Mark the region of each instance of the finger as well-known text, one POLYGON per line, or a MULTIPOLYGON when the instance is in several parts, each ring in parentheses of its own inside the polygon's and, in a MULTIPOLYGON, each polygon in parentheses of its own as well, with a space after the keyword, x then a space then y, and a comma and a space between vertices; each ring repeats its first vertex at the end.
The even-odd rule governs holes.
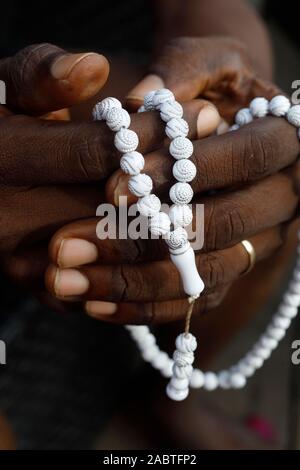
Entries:
POLYGON ((39 44, 24 48, 14 56, 0 61, 0 78, 6 84, 6 94, 7 106, 15 111, 34 115, 38 115, 73 105, 94 96, 102 87, 108 78, 109 66, 107 60, 104 56, 94 53, 83 53, 71 54, 51 44, 39 44))
POLYGON ((49 120, 68 121, 71 119, 70 114, 70 112, 68 108, 64 108, 56 111, 53 111, 42 116, 40 117, 43 119, 49 120))
MULTIPOLYGON (((202 140, 194 141, 194 154, 191 158, 197 168, 197 175, 191 183, 194 192, 198 193, 213 189, 225 188, 258 180, 274 173, 292 164, 298 157, 300 147, 296 129, 284 119, 269 117, 255 121, 236 131, 216 136, 212 136, 202 140)), ((160 150, 146 155, 144 172, 155 180, 155 194, 163 195, 173 179, 172 170, 174 161, 165 157, 166 150, 160 150)), ((128 196, 128 203, 136 202, 128 190, 127 183, 128 179, 119 170, 116 174, 112 175, 107 184, 107 198, 112 203, 116 203, 120 196, 128 196)))
MULTIPOLYGON (((298 196, 295 190, 293 181, 288 172, 276 174, 254 184, 223 194, 218 194, 201 199, 204 209, 204 218, 202 217, 203 213, 197 211, 197 206, 193 204, 193 231, 200 241, 200 232, 203 228, 203 242, 202 251, 207 252, 226 248, 267 229, 290 220, 296 215, 298 204, 298 196)), ((103 238, 98 230, 99 218, 95 218, 76 222, 62 228, 56 233, 51 242, 49 252, 50 259, 60 267, 73 267, 96 262, 108 264, 131 263, 142 262, 161 259, 167 257, 168 251, 164 240, 140 239, 135 240, 131 238, 122 239, 118 238, 119 231, 117 226, 112 238, 103 238)))
MULTIPOLYGON (((10 116, 5 119, 0 120, 0 179, 7 184, 24 185, 55 183, 63 182, 67 183, 97 181, 111 174, 114 169, 119 168, 120 154, 114 147, 114 134, 104 123, 92 122, 70 122, 46 121, 24 116, 10 116)), ((137 132, 139 139, 138 150, 144 153, 162 146, 165 138, 164 126, 157 112, 133 114, 131 120, 131 129, 137 132)), ((198 134, 198 117, 203 109, 203 101, 195 100, 184 105, 184 115, 190 127, 189 136, 194 139, 198 134)), ((214 110, 214 117, 218 120, 218 114, 214 110)), ((202 124, 199 131, 202 132, 202 124)))
POLYGON ((201 94, 211 99, 219 101, 222 95, 230 97, 231 104, 239 102, 240 104, 249 102, 254 93, 272 98, 277 91, 275 87, 261 80, 257 80, 249 62, 243 44, 234 39, 222 37, 196 38, 187 37, 173 39, 163 50, 156 62, 150 67, 149 74, 136 86, 130 92, 127 97, 129 105, 134 109, 141 104, 145 94, 154 89, 166 87, 173 91, 178 100, 183 101, 195 98, 201 94))
MULTIPOLYGON (((158 324, 178 321, 185 319, 188 306, 186 298, 178 300, 173 300, 162 302, 136 303, 122 303, 116 304, 108 302, 94 301, 87 301, 85 304, 86 313, 93 318, 111 323, 120 324, 158 324)), ((193 316, 203 314, 219 305, 225 297, 230 285, 223 286, 214 292, 202 296, 196 303, 193 310, 193 316)))
MULTIPOLYGON (((49 291, 60 298, 70 296, 92 300, 103 300, 111 302, 140 302, 163 301, 182 298, 186 298, 178 272, 171 260, 167 259, 162 261, 132 265, 126 264, 116 266, 108 265, 104 266, 94 265, 84 266, 77 269, 59 269, 52 264, 48 269, 46 275, 46 284, 49 291)), ((196 256, 197 266, 206 286, 205 294, 215 289, 231 282, 238 278, 247 268, 249 264, 248 256, 242 245, 238 244, 230 248, 196 256)), ((277 227, 250 238, 256 252, 257 260, 267 257, 282 244, 282 227, 277 227)))

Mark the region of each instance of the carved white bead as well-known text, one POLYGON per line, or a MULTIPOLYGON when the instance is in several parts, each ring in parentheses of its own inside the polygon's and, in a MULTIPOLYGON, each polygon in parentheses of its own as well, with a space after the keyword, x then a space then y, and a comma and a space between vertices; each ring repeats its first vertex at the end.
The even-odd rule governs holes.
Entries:
POLYGON ((256 369, 260 368, 263 364, 263 362, 264 362, 262 358, 257 356, 251 352, 252 353, 247 354, 246 358, 245 359, 247 363, 248 364, 256 369))
POLYGON ((155 109, 159 108, 162 104, 168 101, 175 101, 175 98, 173 93, 169 90, 165 88, 164 88, 157 90, 154 94, 152 100, 153 105, 155 108, 155 109))
POLYGON ((191 141, 188 138, 179 136, 180 137, 177 137, 170 143, 169 150, 170 153, 176 160, 188 158, 193 154, 193 145, 191 141))
POLYGON ((173 359, 176 365, 177 365, 180 367, 184 367, 192 364, 194 360, 194 354, 190 352, 184 353, 178 350, 175 350, 173 354, 173 359))
POLYGON ((206 372, 204 375, 204 384, 203 386, 206 390, 211 391, 217 388, 218 386, 218 378, 216 374, 212 372, 206 372))
POLYGON ((169 194, 170 198, 174 204, 184 205, 185 204, 189 204, 193 197, 193 191, 191 187, 188 183, 184 183, 178 182, 171 187, 170 190, 169 194))
POLYGON ((289 305, 281 305, 279 308, 278 312, 283 315, 291 319, 295 318, 297 315, 298 311, 297 307, 296 307, 289 305))
POLYGON ((122 106, 121 102, 117 99, 113 97, 109 97, 96 104, 93 110, 93 116, 95 120, 105 120, 107 117, 108 112, 113 108, 117 108, 121 109, 123 107, 122 106))
POLYGON ((188 182, 192 181, 195 177, 197 172, 197 169, 195 165, 191 160, 187 159, 182 159, 176 161, 173 166, 172 172, 175 179, 180 182, 188 182))
POLYGON ((151 362, 151 365, 156 369, 162 369, 167 365, 169 358, 168 354, 162 351, 160 351, 154 358, 151 362))
POLYGON ((249 109, 247 108, 242 108, 242 109, 238 111, 235 117, 235 123, 240 126, 246 125, 246 124, 250 123, 253 119, 253 117, 249 109))
POLYGON ((283 298, 283 302, 287 305, 289 305, 298 308, 300 304, 300 297, 299 295, 288 292, 286 292, 283 298))
POLYGON ((168 378, 172 377, 172 372, 174 361, 169 358, 169 359, 166 365, 161 369, 161 373, 164 377, 168 378))
POLYGON ((148 195, 151 191, 153 187, 153 183, 151 178, 148 175, 140 173, 140 174, 133 176, 129 179, 128 186, 129 189, 131 193, 138 197, 142 197, 148 195))
POLYGON ((143 197, 138 200, 137 204, 137 208, 138 210, 141 214, 142 215, 146 217, 151 217, 153 216, 160 211, 161 207, 161 203, 159 199, 156 195, 152 194, 143 197))
POLYGON ((270 103, 269 104, 269 112, 273 115, 279 117, 285 116, 291 106, 290 100, 286 97, 283 95, 278 95, 271 99, 270 103))
POLYGON ((291 323, 291 319, 287 317, 280 315, 278 315, 278 314, 274 316, 273 321, 273 325, 276 327, 281 328, 287 330, 289 327, 291 323))
POLYGON ((155 357, 156 356, 158 355, 160 351, 159 349, 155 344, 152 348, 148 348, 143 351, 141 351, 141 355, 144 360, 148 362, 153 361, 155 357))
POLYGON ((300 127, 300 105, 293 105, 288 111, 286 116, 288 121, 293 125, 297 127, 300 127))
POLYGON ((107 112, 106 122, 108 126, 111 130, 115 132, 119 131, 122 127, 127 128, 130 126, 131 119, 129 114, 126 110, 122 108, 118 108, 114 107, 114 108, 110 109, 108 113, 107 112))
POLYGON ((189 129, 188 123, 183 119, 181 118, 171 118, 173 119, 169 120, 165 128, 166 135, 171 139, 175 139, 177 137, 185 137, 188 135, 189 129))
POLYGON ((187 245, 188 241, 188 235, 186 231, 183 227, 179 227, 169 233, 169 237, 166 241, 168 245, 171 250, 175 250, 184 246, 187 245))
POLYGON ((183 114, 183 109, 181 105, 176 101, 167 101, 160 106, 160 113, 161 119, 165 122, 167 122, 173 118, 182 118, 183 114))
POLYGON ((189 383, 192 388, 201 388, 204 384, 204 376, 203 372, 198 369, 194 369, 191 375, 189 383))
POLYGON ((262 335, 261 339, 259 340, 259 344, 263 347, 273 350, 277 348, 278 344, 278 340, 277 340, 266 335, 262 335))
POLYGON ((140 172, 144 167, 145 161, 143 156, 140 152, 134 151, 132 152, 126 153, 121 157, 120 164, 121 169, 127 174, 134 176, 135 175, 139 174, 140 172))
POLYGON ((272 350, 269 350, 271 349, 260 346, 255 346, 254 350, 252 351, 254 352, 256 356, 260 357, 264 360, 266 360, 270 357, 272 350))
POLYGON ((233 373, 230 378, 230 382, 233 388, 240 389, 238 388, 243 388, 246 384, 246 380, 244 376, 240 373, 233 373))
POLYGON ((137 111, 137 113, 141 113, 146 111, 146 109, 144 105, 143 105, 139 107, 137 111))
POLYGON ((263 97, 257 97, 252 100, 249 107, 251 113, 253 117, 258 118, 264 117, 267 116, 269 103, 267 99, 263 97))
POLYGON ((166 389, 166 393, 169 398, 175 401, 182 401, 187 398, 188 394, 189 394, 189 390, 188 388, 185 390, 178 390, 174 388, 169 384, 168 384, 166 389))
POLYGON ((149 229, 153 236, 163 236, 167 234, 170 230, 171 223, 169 217, 166 213, 162 212, 159 212, 149 219, 149 229))
POLYGON ((185 227, 191 224, 193 217, 193 213, 191 209, 188 205, 179 205, 175 204, 173 205, 172 205, 169 211, 169 216, 174 228, 180 227, 185 227))
POLYGON ((175 344, 177 349, 178 350, 184 353, 188 352, 189 353, 194 352, 197 348, 197 341, 195 337, 190 333, 186 334, 184 333, 177 336, 175 344))
POLYGON ((170 386, 178 390, 185 390, 187 389, 189 385, 189 381, 188 378, 181 379, 175 378, 177 377, 172 377, 170 382, 170 386))
POLYGON ((155 108, 153 104, 153 96, 154 98, 155 91, 151 91, 145 95, 144 98, 144 106, 146 110, 147 111, 151 111, 155 109, 155 108))
POLYGON ((122 153, 127 153, 135 151, 138 146, 139 140, 137 134, 133 131, 129 129, 123 128, 122 128, 115 134, 114 143, 116 148, 122 153))
POLYGON ((237 368, 240 372, 242 374, 246 377, 250 377, 254 374, 255 370, 255 368, 247 363, 246 360, 242 360, 238 362, 237 368))
POLYGON ((284 337, 286 332, 285 331, 283 328, 273 327, 275 326, 269 326, 267 329, 267 333, 270 337, 275 339, 275 340, 279 341, 284 337))
POLYGON ((187 365, 189 366, 182 367, 178 365, 174 362, 173 367, 173 376, 179 379, 188 378, 190 378, 193 372, 193 368, 192 365, 187 365))

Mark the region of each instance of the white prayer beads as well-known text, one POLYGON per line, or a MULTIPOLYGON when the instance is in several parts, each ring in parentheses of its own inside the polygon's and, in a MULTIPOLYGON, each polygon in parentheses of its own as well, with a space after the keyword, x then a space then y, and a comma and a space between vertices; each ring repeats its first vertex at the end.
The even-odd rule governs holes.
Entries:
POLYGON ((134 152, 125 153, 122 157, 120 161, 120 166, 123 172, 124 172, 129 175, 133 176, 139 174, 144 167, 145 162, 142 154, 136 151, 132 151, 134 152))
POLYGON ((132 194, 138 197, 143 197, 150 194, 151 191, 153 187, 153 183, 151 177, 145 174, 140 173, 133 176, 129 179, 128 186, 129 189, 132 194))

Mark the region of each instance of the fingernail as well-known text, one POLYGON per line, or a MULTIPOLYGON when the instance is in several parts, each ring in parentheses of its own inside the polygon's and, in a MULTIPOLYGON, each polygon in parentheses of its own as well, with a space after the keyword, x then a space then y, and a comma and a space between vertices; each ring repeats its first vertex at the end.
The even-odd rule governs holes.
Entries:
POLYGON ((153 90, 159 89, 164 87, 164 82, 158 75, 150 74, 152 75, 148 75, 143 79, 129 92, 127 96, 127 100, 133 101, 140 105, 143 100, 144 96, 144 95, 153 90))
POLYGON ((216 130, 219 124, 221 119, 219 114, 217 110, 214 106, 206 105, 200 112, 197 119, 197 132, 199 138, 204 137, 209 135, 216 130))
POLYGON ((223 119, 222 118, 218 126, 216 131, 217 135, 221 135, 227 132, 228 132, 229 127, 230 127, 228 123, 223 119))
POLYGON ((92 55, 97 55, 91 51, 90 53, 67 54, 58 57, 53 63, 51 67, 51 73, 54 78, 59 80, 63 80, 68 78, 72 71, 75 66, 84 59, 92 55))
POLYGON ((89 286, 89 281, 86 276, 77 270, 73 269, 57 269, 55 277, 54 286, 55 293, 60 297, 63 296, 76 296, 84 294, 88 290, 89 286))
POLYGON ((78 266, 96 261, 98 257, 98 251, 96 245, 92 243, 82 239, 77 239, 65 239, 61 242, 57 257, 57 263, 60 267, 67 268, 78 266))
POLYGON ((115 303, 100 301, 87 301, 85 305, 86 311, 89 315, 93 317, 97 317, 103 315, 113 315, 117 310, 117 304, 115 303))

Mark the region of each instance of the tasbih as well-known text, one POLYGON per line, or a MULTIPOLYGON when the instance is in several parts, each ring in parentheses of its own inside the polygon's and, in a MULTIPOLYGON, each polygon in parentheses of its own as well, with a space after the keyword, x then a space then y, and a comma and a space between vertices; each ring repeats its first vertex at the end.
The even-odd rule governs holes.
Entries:
MULTIPOLYGON (((170 90, 163 88, 148 93, 144 98, 144 104, 137 112, 159 111, 161 119, 166 123, 165 132, 170 141, 169 152, 174 159, 173 175, 177 182, 171 186, 169 196, 173 203, 168 214, 161 211, 161 200, 151 192, 153 188, 152 179, 142 171, 144 167, 144 156, 137 149, 139 141, 137 134, 130 129, 130 115, 116 98, 108 97, 95 106, 93 114, 95 120, 105 120, 110 129, 115 132, 114 145, 122 155, 120 162, 121 169, 130 176, 128 186, 130 192, 138 198, 137 209, 147 219, 149 231, 156 236, 162 236, 168 245, 171 259, 179 272, 184 290, 188 297, 189 306, 186 317, 185 331, 176 338, 176 348, 172 358, 165 352, 160 350, 155 337, 147 326, 131 325, 125 326, 141 353, 144 360, 149 363, 165 377, 170 379, 166 389, 168 397, 179 402, 189 395, 189 388, 202 388, 211 391, 219 387, 224 389, 244 387, 248 378, 264 364, 285 334, 292 320, 297 314, 300 303, 300 231, 296 263, 291 280, 280 304, 265 331, 245 356, 230 368, 219 372, 204 372, 197 368, 193 368, 194 354, 197 347, 197 340, 190 332, 190 322, 194 304, 204 289, 204 284, 197 270, 194 251, 190 245, 185 227, 191 224, 193 217, 189 204, 194 196, 190 183, 196 175, 196 167, 190 159, 193 153, 193 144, 187 137, 189 130, 188 124, 183 118, 183 109, 170 90)), ((300 105, 292 105, 287 97, 279 94, 269 101, 262 97, 253 98, 249 106, 238 111, 235 117, 235 124, 228 130, 233 131, 257 118, 264 117, 268 114, 279 117, 285 117, 289 123, 296 127, 300 140, 300 105)))

